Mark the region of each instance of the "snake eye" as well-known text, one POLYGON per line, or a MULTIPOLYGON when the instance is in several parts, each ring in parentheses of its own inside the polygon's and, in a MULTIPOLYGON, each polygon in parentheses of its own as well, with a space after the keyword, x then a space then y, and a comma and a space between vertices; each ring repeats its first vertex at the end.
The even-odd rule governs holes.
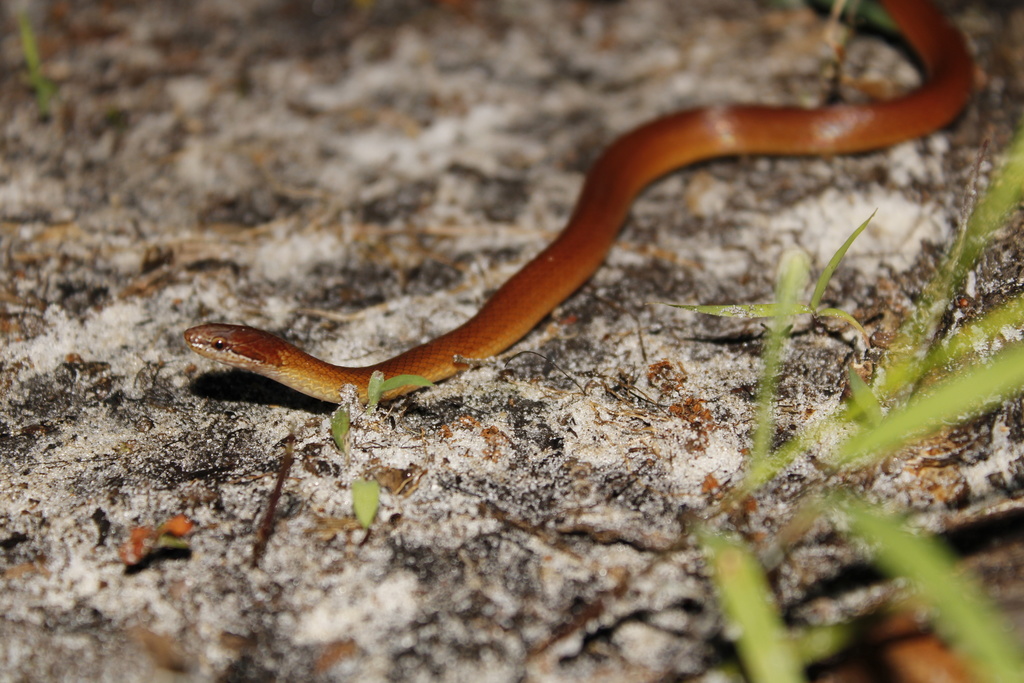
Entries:
POLYGON ((228 345, 227 341, 223 337, 219 337, 212 340, 211 345, 214 349, 218 351, 222 351, 226 349, 228 345))

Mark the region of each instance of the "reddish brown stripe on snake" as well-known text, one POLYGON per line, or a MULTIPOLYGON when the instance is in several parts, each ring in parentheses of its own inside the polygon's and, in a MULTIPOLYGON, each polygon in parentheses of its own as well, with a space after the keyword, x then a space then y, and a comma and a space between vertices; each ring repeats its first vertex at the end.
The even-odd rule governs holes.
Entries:
MULTIPOLYGON (((200 355, 261 374, 318 399, 337 402, 343 385, 354 384, 365 402, 367 381, 375 369, 388 377, 415 373, 436 382, 465 368, 454 357, 476 359, 489 357, 510 347, 592 276, 613 243, 635 197, 649 184, 670 172, 703 159, 740 154, 807 155, 860 152, 880 148, 930 133, 955 119, 970 97, 973 66, 962 37, 927 0, 887 0, 883 3, 922 62, 928 79, 919 89, 890 101, 861 105, 841 105, 815 109, 755 106, 722 106, 685 111, 654 120, 617 139, 600 157, 587 176, 570 221, 557 238, 499 289, 473 318, 454 330, 381 363, 363 368, 341 367, 316 359, 277 337, 252 327, 216 324, 199 325, 184 332, 187 344, 200 355)), ((391 391, 387 399, 412 390, 414 386, 391 391)))

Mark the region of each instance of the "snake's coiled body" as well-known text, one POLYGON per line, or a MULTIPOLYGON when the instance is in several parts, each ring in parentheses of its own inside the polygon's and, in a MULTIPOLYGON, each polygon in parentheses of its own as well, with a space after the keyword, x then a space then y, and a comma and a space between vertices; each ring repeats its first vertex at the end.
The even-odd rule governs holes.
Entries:
MULTIPOLYGON (((808 155, 852 153, 881 148, 929 133, 951 122, 964 107, 971 93, 973 65, 962 37, 927 0, 883 0, 886 7, 924 67, 928 79, 917 90, 890 101, 809 109, 791 107, 725 106, 689 110, 656 119, 615 140, 589 171, 569 223, 554 241, 495 292, 474 317, 452 331, 380 363, 362 368, 341 367, 318 360, 272 334, 246 326, 206 324, 185 331, 187 344, 200 355, 258 373, 318 399, 337 402, 343 385, 354 384, 365 401, 370 374, 379 369, 387 378, 404 374, 420 375, 436 382, 465 368, 456 358, 485 359, 510 347, 591 277, 605 258, 636 196, 650 183, 672 171, 704 159, 741 154, 808 155)), ((395 389, 386 399, 413 390, 412 386, 395 389)))

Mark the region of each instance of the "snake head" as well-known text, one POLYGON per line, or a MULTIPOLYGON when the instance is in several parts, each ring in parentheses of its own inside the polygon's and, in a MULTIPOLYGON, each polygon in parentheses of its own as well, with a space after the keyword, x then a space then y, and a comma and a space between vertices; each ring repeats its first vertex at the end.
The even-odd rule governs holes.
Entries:
POLYGON ((184 332, 185 341, 192 350, 202 356, 233 367, 253 372, 283 384, 302 393, 324 401, 339 403, 341 388, 347 384, 355 384, 362 402, 367 400, 367 382, 373 368, 344 368, 332 365, 313 357, 286 341, 265 331, 246 326, 219 324, 205 324, 190 328, 184 332))
POLYGON ((283 353, 292 346, 280 338, 266 332, 247 326, 220 324, 205 324, 187 329, 184 333, 185 341, 192 350, 202 356, 231 366, 264 374, 268 368, 276 368, 280 366, 283 353))

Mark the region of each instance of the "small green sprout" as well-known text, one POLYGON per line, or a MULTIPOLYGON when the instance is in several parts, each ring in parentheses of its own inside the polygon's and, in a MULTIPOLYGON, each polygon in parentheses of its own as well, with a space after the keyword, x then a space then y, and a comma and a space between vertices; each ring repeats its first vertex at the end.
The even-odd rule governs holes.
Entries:
POLYGON ((26 13, 22 11, 17 14, 23 54, 27 70, 24 80, 35 92, 37 104, 41 117, 47 119, 50 115, 50 103, 57 90, 57 86, 42 74, 38 47, 33 29, 26 13))
POLYGON ((350 429, 351 425, 349 411, 345 408, 341 406, 333 415, 331 419, 331 430, 332 436, 338 450, 344 454, 347 462, 350 454, 351 445, 350 440, 350 429))
POLYGON ((853 316, 842 310, 830 307, 820 308, 821 300, 833 274, 853 242, 864 230, 877 212, 873 212, 847 239, 839 249, 834 253, 829 262, 818 278, 810 301, 805 304, 794 303, 786 304, 782 302, 763 304, 694 305, 674 304, 666 304, 674 307, 700 313, 722 317, 745 318, 773 318, 798 314, 809 314, 816 317, 829 317, 841 320, 851 325, 867 340, 868 336, 865 330, 853 316))
POLYGON ((376 480, 354 480, 351 485, 353 510, 356 518, 364 529, 369 529, 375 518, 379 507, 380 485, 376 480))

